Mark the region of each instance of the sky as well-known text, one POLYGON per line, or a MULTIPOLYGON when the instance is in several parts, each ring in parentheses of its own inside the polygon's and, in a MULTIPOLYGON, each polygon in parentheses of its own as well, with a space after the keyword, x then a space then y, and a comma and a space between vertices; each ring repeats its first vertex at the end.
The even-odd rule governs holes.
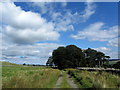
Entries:
POLYGON ((7 61, 19 64, 24 64, 22 63, 31 64, 38 64, 45 65, 45 64, 48 59, 48 57, 52 55, 52 51, 57 48, 61 46, 65 46, 73 44, 77 46, 82 49, 92 48, 93 49, 103 52, 112 58, 117 59, 118 57, 118 7, 118 3, 116 2, 13 2, 5 3, 1 2, 0 5, 0 18, 0 28, 1 46, 0 50, 2 51, 1 54, 2 56, 1 61, 7 61))

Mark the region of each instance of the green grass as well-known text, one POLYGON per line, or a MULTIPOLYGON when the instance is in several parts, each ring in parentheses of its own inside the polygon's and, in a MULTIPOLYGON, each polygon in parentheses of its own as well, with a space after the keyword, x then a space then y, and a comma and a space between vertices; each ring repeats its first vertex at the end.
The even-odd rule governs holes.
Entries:
POLYGON ((6 88, 53 88, 55 85, 57 80, 60 73, 60 71, 56 69, 47 68, 39 67, 3 67, 2 70, 3 70, 2 77, 2 82, 3 86, 1 87, 6 88))
POLYGON ((2 62, 2 65, 19 65, 21 64, 17 64, 8 62, 0 61, 1 64, 2 62))
POLYGON ((120 88, 120 77, 116 75, 113 75, 109 73, 105 72, 90 72, 86 71, 74 70, 69 70, 69 74, 75 79, 76 83, 77 84, 79 88, 120 88))
POLYGON ((2 67, 0 67, 0 90, 2 87, 2 67))
POLYGON ((71 88, 71 87, 67 81, 67 79, 68 79, 66 75, 66 71, 61 72, 63 73, 63 75, 62 82, 60 87, 63 88, 71 88))
POLYGON ((10 66, 4 67, 0 67, 0 70, 2 70, 2 87, 5 88, 54 88, 58 79, 60 72, 62 72, 63 76, 61 86, 60 84, 60 88, 71 88, 71 87, 67 81, 66 71, 71 75, 75 82, 78 86, 80 88, 120 88, 120 76, 109 74, 111 73, 103 72, 92 72, 84 71, 73 69, 65 69, 67 70, 65 71, 59 71, 61 70, 49 68, 41 66, 38 67, 34 66, 35 67, 31 66, 23 67, 22 65, 18 67, 16 64, 9 63, 7 62, 3 62, 5 66, 6 65, 16 65, 13 67, 8 67, 10 66))
POLYGON ((30 66, 26 67, 24 67, 20 66, 22 67, 16 67, 18 66, 14 67, 16 66, 12 67, 11 67, 7 66, 9 67, 2 67, 2 76, 4 77, 8 77, 12 76, 16 74, 16 72, 21 71, 31 71, 35 70, 48 69, 44 67, 28 67, 30 66))
POLYGON ((109 61, 109 64, 112 65, 117 63, 119 61, 109 61))

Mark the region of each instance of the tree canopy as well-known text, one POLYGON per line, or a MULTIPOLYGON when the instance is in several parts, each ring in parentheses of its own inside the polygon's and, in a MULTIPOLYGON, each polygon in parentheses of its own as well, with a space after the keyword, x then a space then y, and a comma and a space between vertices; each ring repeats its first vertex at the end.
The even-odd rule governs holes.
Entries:
POLYGON ((65 47, 59 47, 53 51, 52 55, 48 60, 46 64, 51 66, 51 63, 53 66, 53 64, 59 68, 60 69, 68 68, 83 67, 91 67, 100 66, 104 66, 107 62, 110 57, 108 56, 104 56, 106 55, 102 52, 99 52, 93 49, 89 48, 85 50, 83 50, 80 48, 74 45, 69 45, 65 47))

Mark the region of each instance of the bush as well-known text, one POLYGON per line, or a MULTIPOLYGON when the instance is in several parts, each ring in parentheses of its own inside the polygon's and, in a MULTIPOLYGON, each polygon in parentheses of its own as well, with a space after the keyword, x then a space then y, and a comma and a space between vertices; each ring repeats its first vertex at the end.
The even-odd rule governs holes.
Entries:
POLYGON ((112 68, 119 69, 120 69, 120 61, 118 62, 112 66, 114 67, 112 68))
POLYGON ((27 65, 25 63, 22 65, 27 65))

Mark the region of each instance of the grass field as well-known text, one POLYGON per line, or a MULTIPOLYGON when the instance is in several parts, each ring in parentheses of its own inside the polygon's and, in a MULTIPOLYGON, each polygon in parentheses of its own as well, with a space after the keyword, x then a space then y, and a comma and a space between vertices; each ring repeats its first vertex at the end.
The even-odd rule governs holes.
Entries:
POLYGON ((3 70, 2 73, 2 79, 3 83, 2 81, 3 86, 1 87, 6 88, 53 88, 58 78, 60 71, 56 69, 36 67, 3 67, 2 70, 3 70))
POLYGON ((1 62, 0 60, 1 65, 18 65, 16 66, 20 65, 18 64, 7 62, 1 62))
MULTIPOLYGON (((118 61, 109 61, 109 63, 110 65, 116 64, 118 61)), ((120 61, 120 60, 119 60, 120 61)))
POLYGON ((2 67, 0 67, 0 90, 2 87, 2 67))
POLYGON ((68 72, 73 78, 76 82, 76 83, 79 87, 80 88, 120 88, 120 77, 116 75, 113 75, 109 73, 105 72, 96 72, 98 71, 94 72, 84 71, 77 70, 71 69, 73 70, 67 70, 70 72, 68 72))
POLYGON ((9 62, 3 62, 3 65, 13 65, 11 66, 0 67, 0 68, 2 71, 2 87, 5 88, 54 88, 56 85, 56 83, 61 73, 62 73, 62 81, 59 88, 71 88, 71 87, 68 82, 68 79, 66 75, 68 72, 72 77, 72 78, 75 82, 76 85, 80 88, 120 88, 120 76, 109 74, 111 73, 104 72, 100 72, 96 71, 92 72, 82 70, 70 69, 63 70, 53 69, 49 67, 37 66, 25 66, 25 67, 22 65, 18 66, 17 64, 7 63, 9 62))

